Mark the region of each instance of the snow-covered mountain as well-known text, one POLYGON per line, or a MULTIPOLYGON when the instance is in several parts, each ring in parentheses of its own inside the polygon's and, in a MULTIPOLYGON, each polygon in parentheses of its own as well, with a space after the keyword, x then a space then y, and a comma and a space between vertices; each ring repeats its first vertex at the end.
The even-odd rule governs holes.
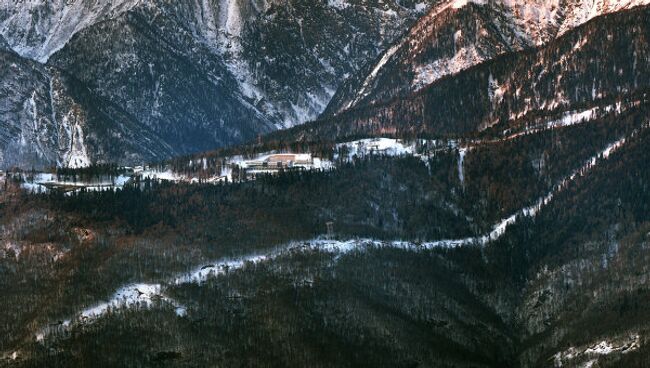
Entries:
POLYGON ((525 1, 503 0, 503 2, 513 13, 517 22, 538 46, 545 43, 598 16, 634 8, 634 7, 648 4, 648 0, 529 0, 525 1))
MULTIPOLYGON (((269 139, 285 141, 299 140, 312 141, 364 135, 393 135, 409 137, 427 135, 436 137, 453 136, 460 134, 482 134, 486 131, 507 135, 511 130, 527 126, 535 126, 540 118, 562 119, 574 115, 579 120, 595 111, 611 109, 611 106, 630 106, 647 99, 647 91, 650 86, 650 66, 648 56, 650 49, 647 36, 650 14, 650 6, 643 6, 632 10, 605 15, 572 30, 542 46, 500 56, 458 73, 438 80, 418 91, 391 100, 368 104, 344 111, 335 116, 304 125, 288 131, 274 133, 269 139)), ((391 81, 390 76, 380 74, 382 84, 391 81)))
POLYGON ((501 0, 451 0, 432 7, 428 14, 422 17, 407 34, 360 73, 344 83, 332 100, 324 115, 333 115, 357 106, 374 103, 416 92, 442 78, 459 72, 504 53, 540 46, 600 15, 619 11, 650 3, 646 0, 598 1, 585 0, 523 1, 501 0))
POLYGON ((18 4, 14 1, 7 0, 0 2, 0 32, 8 41, 13 49, 22 56, 45 63, 53 53, 60 49, 79 31, 111 17, 117 16, 146 1, 136 0, 96 1, 82 0, 78 1, 60 0, 37 0, 23 1, 18 4))
MULTIPOLYGON (((108 104, 119 109, 146 131, 144 135, 162 139, 171 154, 180 154, 232 144, 252 139, 261 133, 302 123, 316 117, 322 112, 342 81, 378 55, 412 24, 434 0, 411 1, 253 0, 199 0, 176 2, 163 0, 143 1, 130 0, 116 1, 30 1, 17 7, 12 0, 1 0, 0 5, 0 34, 14 51, 23 58, 54 68, 86 88, 93 98, 86 102, 98 109, 108 104)), ((90 149, 90 161, 121 161, 124 157, 104 156, 90 149)), ((102 132, 83 130, 85 138, 96 135, 98 140, 116 138, 104 137, 102 132)), ((106 125, 115 125, 115 117, 106 115, 106 125)), ((15 125, 15 121, 4 121, 8 125, 15 125)), ((14 101, 21 106, 26 100, 14 101)))
POLYGON ((0 38, 0 49, 6 50, 3 87, 14 83, 17 76, 8 72, 12 63, 26 68, 16 92, 3 98, 3 156, 0 165, 16 164, 69 165, 71 156, 88 156, 80 163, 116 161, 130 163, 205 150, 252 140, 261 134, 294 126, 316 118, 327 108, 326 115, 420 91, 440 79, 506 53, 543 45, 598 15, 642 5, 649 0, 593 1, 563 0, 546 1, 476 0, 389 0, 195 0, 179 2, 164 0, 80 0, 28 1, 18 6, 12 0, 0 0, 0 38), (83 111, 91 122, 74 129, 85 148, 54 144, 60 139, 47 132, 66 131, 53 113, 48 81, 62 79, 59 97, 75 102, 75 111, 83 111), (44 126, 38 140, 20 138, 36 134, 26 126, 44 126), (33 94, 41 114, 28 113, 33 94), (48 142, 54 150, 34 146, 48 142), (25 153, 41 152, 28 160, 25 153))
POLYGON ((57 165, 74 167, 85 166, 92 162, 112 159, 122 161, 149 160, 174 154, 173 148, 117 106, 99 99, 77 81, 61 71, 21 57, 13 52, 0 50, 0 64, 7 67, 0 68, 0 165, 7 167, 15 166, 36 167, 47 165, 57 165))
POLYGON ((456 1, 446 3, 434 8, 426 15, 420 18, 408 34, 384 53, 376 64, 372 64, 361 73, 351 78, 340 88, 327 109, 325 114, 335 114, 359 105, 369 104, 417 91, 443 77, 455 73, 504 53, 523 49, 531 44, 531 40, 523 34, 506 7, 496 4, 468 3, 456 1))

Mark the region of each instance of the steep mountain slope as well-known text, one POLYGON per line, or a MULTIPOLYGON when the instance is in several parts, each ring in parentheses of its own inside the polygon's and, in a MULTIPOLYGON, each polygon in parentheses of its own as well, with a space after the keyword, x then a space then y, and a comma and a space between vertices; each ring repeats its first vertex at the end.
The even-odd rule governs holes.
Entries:
POLYGON ((381 59, 367 67, 359 74, 346 81, 333 98, 323 115, 332 115, 357 106, 386 101, 398 96, 404 96, 417 91, 448 75, 454 74, 502 54, 544 44, 598 16, 648 4, 646 0, 614 1, 587 1, 567 0, 551 2, 545 1, 512 1, 491 0, 487 1, 449 1, 431 9, 425 17, 421 18, 406 36, 382 55, 381 59))
POLYGON ((77 34, 69 44, 51 58, 49 64, 75 76, 91 90, 105 100, 123 108, 137 120, 163 138, 178 154, 253 139, 257 134, 273 130, 273 124, 247 103, 236 93, 237 85, 222 60, 216 58, 177 24, 164 17, 157 17, 138 9, 111 20, 100 23, 77 34), (173 34, 160 35, 158 30, 165 27, 178 30, 173 34))
MULTIPOLYGON (((212 0, 183 2, 155 1, 31 1, 17 8, 12 1, 0 1, 0 32, 14 51, 24 57, 56 67, 87 86, 92 94, 122 110, 141 126, 159 136, 175 155, 246 141, 271 130, 301 123, 320 114, 344 77, 356 73, 360 67, 372 59, 408 27, 427 7, 427 2, 367 1, 340 2, 292 0, 270 1, 237 0, 223 1, 212 0)), ((100 158, 106 161, 122 159, 109 156, 100 158)))
POLYGON ((51 118, 46 122, 38 117, 52 117, 51 107, 45 111, 45 107, 51 106, 49 88, 49 76, 44 67, 34 62, 24 59, 10 51, 0 51, 0 57, 4 66, 0 72, 1 89, 0 98, 2 128, 0 134, 0 140, 3 148, 0 155, 0 162, 7 166, 21 161, 31 164, 38 162, 38 158, 32 155, 41 156, 45 161, 56 162, 58 149, 57 139, 58 133, 54 124, 50 123, 51 118), (39 114, 38 106, 43 107, 43 111, 39 114))
POLYGON ((91 162, 101 162, 115 160, 126 162, 148 160, 173 154, 173 149, 122 109, 92 94, 85 86, 61 71, 23 58, 11 51, 0 51, 0 64, 5 65, 0 72, 0 149, 0 167, 20 166, 37 168, 58 165, 77 167, 87 165, 91 162))
POLYGON ((420 19, 404 38, 384 53, 378 63, 370 65, 372 70, 365 69, 345 82, 334 96, 323 115, 336 114, 354 107, 370 104, 409 94, 426 86, 447 75, 456 73, 484 61, 505 53, 520 50, 530 45, 531 41, 522 33, 505 7, 494 3, 487 4, 452 2, 448 2, 431 9, 429 13, 420 19))
MULTIPOLYGON (((559 196, 554 203, 535 220, 517 227, 498 245, 493 248, 513 269, 520 268, 519 276, 523 281, 522 298, 516 310, 516 319, 521 327, 521 343, 519 354, 519 365, 525 367, 569 366, 642 367, 647 364, 649 353, 650 317, 643 306, 648 297, 647 282, 650 274, 648 268, 649 211, 646 202, 648 195, 647 145, 650 141, 649 130, 645 129, 626 141, 622 149, 611 156, 571 189, 559 196)), ((648 105, 623 119, 636 120, 648 126, 648 105)))
POLYGON ((48 60, 51 55, 65 45, 75 33, 100 21, 128 11, 143 1, 139 0, 97 1, 83 0, 79 1, 57 0, 37 0, 23 2, 18 5, 12 1, 0 1, 0 32, 5 38, 13 49, 22 56, 44 63, 48 60))
POLYGON ((350 110, 335 117, 272 135, 269 139, 294 140, 335 139, 342 136, 360 134, 393 134, 404 135, 431 134, 437 136, 482 131, 491 128, 499 135, 516 126, 535 125, 539 116, 554 116, 559 119, 598 107, 604 108, 617 102, 633 103, 646 93, 650 85, 650 65, 647 57, 650 47, 647 37, 650 8, 642 7, 633 10, 602 16, 570 32, 541 48, 502 56, 450 77, 444 78, 417 93, 381 104, 371 105, 350 110))

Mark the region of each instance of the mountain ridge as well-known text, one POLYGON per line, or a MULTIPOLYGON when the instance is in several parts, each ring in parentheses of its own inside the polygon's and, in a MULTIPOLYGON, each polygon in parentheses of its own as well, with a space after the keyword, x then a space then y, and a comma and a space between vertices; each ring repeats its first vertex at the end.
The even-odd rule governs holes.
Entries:
MULTIPOLYGON (((62 70, 90 87, 92 93, 116 104, 156 135, 161 136, 176 155, 244 142, 269 131, 301 123, 317 116, 325 107, 343 75, 354 73, 359 66, 375 55, 426 8, 426 3, 405 2, 403 6, 393 2, 354 2, 335 4, 324 0, 314 4, 303 0, 269 1, 237 0, 222 1, 210 0, 175 4, 164 1, 144 2, 139 1, 101 2, 78 1, 68 5, 64 0, 53 2, 32 2, 21 8, 14 7, 6 0, 0 4, 0 33, 21 56, 43 62, 62 70), (184 81, 181 74, 174 74, 174 57, 185 59, 178 64, 197 71, 195 79, 184 81), (128 49, 130 43, 147 41, 164 43, 168 48, 128 49), (124 19, 132 19, 131 27, 112 29, 106 24, 129 23, 124 19), (156 96, 161 93, 165 103, 158 106, 156 96), (122 64, 111 58, 111 52, 120 56, 122 64), (342 38, 343 34, 357 34, 351 39, 342 38), (114 85, 113 89, 102 89, 103 84, 114 85), (122 36, 115 40, 113 32, 122 36), (192 84, 203 86, 194 90, 192 84), (144 105, 153 106, 148 112, 144 105), (179 88, 177 94, 170 88, 179 88), (96 44, 103 48, 92 48, 96 44)), ((143 150, 142 155, 125 161, 123 156, 102 156, 95 152, 89 152, 91 162, 116 161, 130 165, 151 157, 143 150)), ((56 160, 49 159, 38 163, 45 166, 56 164, 56 160)), ((95 133, 83 130, 86 137, 95 133)))
POLYGON ((595 2, 589 8, 589 3, 584 1, 563 1, 535 3, 527 2, 511 2, 498 0, 470 1, 455 0, 443 3, 437 7, 433 7, 409 32, 398 44, 401 51, 390 55, 386 52, 381 58, 390 57, 375 64, 375 69, 388 67, 389 71, 381 71, 387 75, 384 81, 375 82, 371 87, 366 83, 373 75, 369 75, 349 79, 342 85, 321 117, 332 116, 359 105, 382 102, 417 91, 443 77, 460 72, 504 53, 541 46, 596 17, 649 4, 646 0, 603 1, 595 2), (462 14, 480 9, 485 15, 482 28, 459 20, 448 14, 462 14), (430 55, 422 60, 422 53, 430 55))
POLYGON ((571 110, 578 111, 602 104, 610 104, 607 99, 631 102, 647 93, 648 84, 645 58, 648 46, 641 30, 650 7, 646 6, 598 17, 542 47, 499 56, 455 75, 445 77, 425 88, 406 97, 394 98, 387 102, 361 106, 338 115, 288 130, 272 133, 268 139, 294 140, 333 139, 337 137, 368 135, 428 136, 445 137, 470 133, 480 134, 488 128, 506 130, 513 125, 526 125, 537 116, 557 115, 571 110), (602 69, 616 68, 616 76, 609 74, 602 75, 602 69), (615 27, 617 19, 627 27, 615 27), (597 65, 588 60, 598 60, 597 65))

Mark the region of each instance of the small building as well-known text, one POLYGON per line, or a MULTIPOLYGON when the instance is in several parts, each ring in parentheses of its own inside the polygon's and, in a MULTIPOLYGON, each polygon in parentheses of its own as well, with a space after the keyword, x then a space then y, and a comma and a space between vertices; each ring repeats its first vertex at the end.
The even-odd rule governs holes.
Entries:
POLYGON ((255 158, 247 160, 238 157, 232 160, 230 169, 237 173, 236 177, 240 179, 254 179, 256 175, 265 174, 277 174, 283 171, 292 170, 296 171, 318 169, 323 168, 323 161, 317 157, 313 157, 311 153, 303 153, 299 154, 293 153, 270 153, 272 154, 261 155, 255 158))
POLYGON ((266 157, 267 166, 269 167, 290 168, 296 166, 307 167, 313 165, 313 160, 311 154, 274 154, 266 157))

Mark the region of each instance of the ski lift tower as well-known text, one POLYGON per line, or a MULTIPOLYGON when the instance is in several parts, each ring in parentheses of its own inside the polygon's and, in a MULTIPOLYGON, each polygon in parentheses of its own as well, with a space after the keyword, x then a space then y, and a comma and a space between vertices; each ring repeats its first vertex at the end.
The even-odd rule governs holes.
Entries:
POLYGON ((331 240, 334 236, 334 222, 330 221, 328 222, 326 222, 327 232, 327 239, 331 240))

